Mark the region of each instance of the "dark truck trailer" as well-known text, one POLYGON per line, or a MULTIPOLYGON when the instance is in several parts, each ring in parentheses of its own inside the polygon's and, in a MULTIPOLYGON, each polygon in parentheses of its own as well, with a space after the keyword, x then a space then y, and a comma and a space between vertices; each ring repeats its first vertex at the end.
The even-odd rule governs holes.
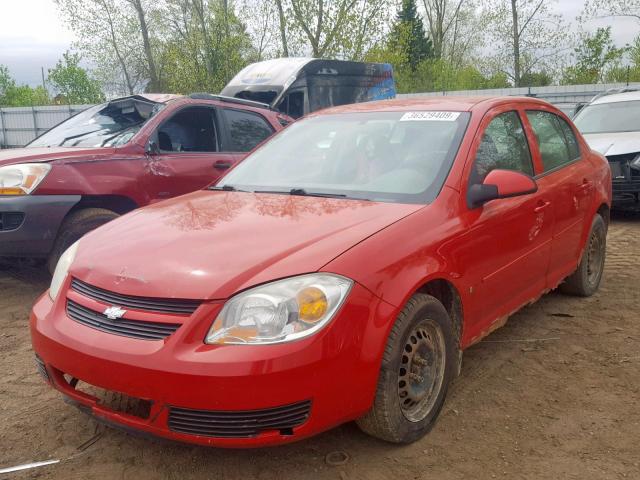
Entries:
POLYGON ((221 95, 262 102, 294 118, 298 118, 308 113, 332 106, 394 98, 396 94, 392 66, 388 64, 307 58, 280 58, 251 64, 237 74, 222 91, 221 95))

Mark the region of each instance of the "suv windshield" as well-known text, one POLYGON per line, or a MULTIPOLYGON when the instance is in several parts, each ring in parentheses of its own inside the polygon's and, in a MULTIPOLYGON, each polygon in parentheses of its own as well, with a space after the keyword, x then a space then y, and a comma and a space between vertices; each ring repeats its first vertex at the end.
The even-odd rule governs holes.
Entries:
POLYGON ((333 196, 380 201, 412 203, 429 203, 438 195, 455 157, 470 116, 468 112, 422 112, 375 112, 323 115, 302 120, 291 125, 244 160, 214 188, 303 195, 333 196))
POLYGON ((588 105, 582 109, 574 119, 574 123, 582 134, 640 131, 640 101, 621 101, 619 102, 604 103, 588 105))
POLYGON ((129 141, 151 117, 163 108, 165 105, 136 98, 130 97, 91 107, 61 123, 33 141, 26 147, 111 147, 123 145, 129 141))

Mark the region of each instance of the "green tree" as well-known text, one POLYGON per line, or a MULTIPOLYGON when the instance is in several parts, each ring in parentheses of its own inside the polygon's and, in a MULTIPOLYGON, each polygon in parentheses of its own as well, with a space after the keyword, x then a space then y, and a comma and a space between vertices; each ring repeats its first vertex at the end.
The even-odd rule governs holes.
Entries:
POLYGON ((630 17, 640 21, 640 0, 586 0, 582 17, 591 18, 614 17, 630 17))
POLYGON ((27 85, 17 85, 6 66, 0 64, 0 107, 10 107, 31 106, 46 105, 50 103, 48 92, 41 86, 33 88, 27 85))
POLYGON ((8 91, 15 87, 15 82, 10 73, 8 67, 0 64, 0 103, 4 104, 4 99, 8 91))
POLYGON ((611 27, 599 28, 592 34, 586 33, 582 34, 580 43, 574 50, 575 63, 564 71, 562 79, 562 83, 567 84, 587 84, 604 82, 609 71, 619 63, 627 49, 616 47, 611 37, 611 27))
POLYGON ((49 70, 48 80, 55 90, 64 97, 66 103, 71 104, 85 104, 98 103, 104 101, 104 95, 101 90, 99 82, 89 76, 88 71, 79 66, 81 57, 78 53, 65 52, 61 60, 58 61, 55 68, 49 70))
POLYGON ((161 78, 166 91, 180 93, 188 93, 196 91, 207 92, 218 92, 255 55, 251 39, 243 24, 225 1, 216 0, 205 3, 201 0, 171 0, 169 14, 175 21, 165 25, 164 35, 165 41, 162 47, 159 62, 161 78))
POLYGON ((485 5, 487 18, 489 19, 488 34, 492 47, 492 53, 488 54, 483 60, 489 70, 496 72, 500 71, 506 73, 515 87, 523 86, 522 77, 532 72, 542 70, 551 71, 568 49, 569 41, 569 30, 561 16, 553 10, 552 4, 558 3, 554 0, 488 0, 485 5))
POLYGON ((542 70, 542 71, 529 72, 525 73, 521 76, 520 85, 523 87, 538 87, 551 85, 553 82, 553 77, 546 71, 542 70))
POLYGON ((433 57, 433 46, 431 41, 427 36, 425 32, 422 19, 418 13, 415 0, 403 0, 400 9, 397 13, 395 22, 392 28, 389 40, 389 49, 398 51, 412 71, 415 71, 420 63, 429 58, 433 57))

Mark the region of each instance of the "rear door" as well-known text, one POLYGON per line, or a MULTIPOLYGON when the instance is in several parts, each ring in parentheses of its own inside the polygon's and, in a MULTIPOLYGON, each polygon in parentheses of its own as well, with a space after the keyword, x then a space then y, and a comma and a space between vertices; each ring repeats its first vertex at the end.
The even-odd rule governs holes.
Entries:
POLYGON ((594 188, 591 171, 592 167, 582 154, 576 136, 571 126, 561 117, 551 111, 528 109, 525 113, 535 137, 542 164, 542 171, 537 177, 538 182, 548 184, 553 192, 555 219, 548 277, 549 286, 553 287, 575 270, 580 252, 587 213, 592 202, 594 188))
POLYGON ((234 153, 222 151, 223 139, 219 110, 210 105, 189 105, 176 111, 166 120, 159 125, 153 137, 159 149, 159 153, 149 155, 145 166, 148 191, 152 202, 161 200, 201 189, 218 179, 223 173, 238 160, 234 153))

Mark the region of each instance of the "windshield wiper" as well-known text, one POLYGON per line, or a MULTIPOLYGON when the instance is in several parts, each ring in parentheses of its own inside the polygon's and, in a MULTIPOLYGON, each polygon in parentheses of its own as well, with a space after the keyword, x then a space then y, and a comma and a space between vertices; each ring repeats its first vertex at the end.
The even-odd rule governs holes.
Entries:
POLYGON ((212 186, 208 187, 209 190, 222 191, 241 192, 245 192, 252 193, 250 192, 252 191, 248 190, 239 189, 232 185, 226 184, 222 186, 212 186))
MULTIPOLYGON (((85 132, 67 137, 64 138, 58 145, 58 146, 62 147, 67 141, 71 140, 75 140, 83 137, 89 135, 93 134, 107 130, 106 128, 101 128, 87 132, 85 132)), ((77 142, 72 145, 72 146, 76 146, 77 142)))
POLYGON ((293 188, 289 190, 256 190, 255 194, 256 193, 279 194, 284 194, 300 196, 322 197, 325 198, 351 198, 364 201, 369 200, 365 198, 349 197, 345 194, 336 193, 320 192, 310 192, 302 188, 293 188))

